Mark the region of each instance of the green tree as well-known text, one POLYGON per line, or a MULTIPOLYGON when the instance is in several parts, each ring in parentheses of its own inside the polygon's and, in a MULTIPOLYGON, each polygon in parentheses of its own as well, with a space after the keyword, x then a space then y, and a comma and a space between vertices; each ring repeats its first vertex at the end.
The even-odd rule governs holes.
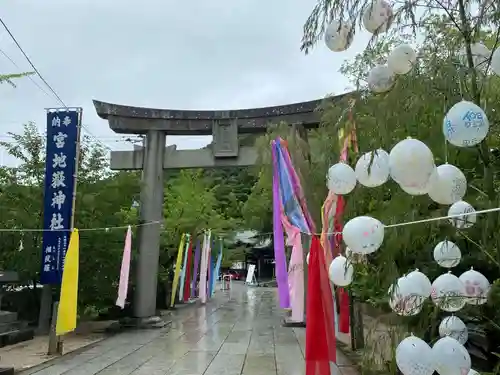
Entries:
MULTIPOLYGON (((45 137, 38 133, 35 123, 27 123, 21 134, 11 133, 12 141, 0 143, 19 163, 17 167, 1 167, 0 172, 0 228, 31 229, 41 228, 43 220, 43 204, 45 165, 45 137)), ((137 173, 109 173, 106 150, 86 137, 82 137, 75 211, 75 228, 104 228, 124 225, 127 217, 126 213, 139 192, 139 179, 137 173)), ((109 306, 114 296, 117 276, 119 272, 119 262, 123 245, 125 230, 115 231, 100 230, 88 232, 82 230, 80 244, 81 274, 85 276, 80 279, 80 305, 85 306, 109 306)), ((39 281, 42 233, 38 231, 26 232, 0 232, 0 237, 5 247, 0 256, 0 268, 18 271, 22 280, 35 284, 39 281), (22 251, 18 250, 22 241, 22 251)))
MULTIPOLYGON (((81 141, 75 209, 75 227, 80 229, 80 264, 79 301, 81 315, 92 315, 105 311, 114 306, 127 224, 138 224, 139 208, 132 203, 140 201, 140 174, 136 172, 113 172, 109 170, 109 154, 101 145, 84 136, 81 141)), ((221 172, 196 170, 184 170, 172 175, 165 184, 164 207, 164 229, 161 240, 160 265, 160 281, 164 281, 170 270, 182 233, 190 233, 196 241, 204 229, 212 228, 214 239, 230 234, 241 222, 241 205, 245 197, 245 171, 239 180, 240 171, 230 170, 221 172)), ((45 137, 39 133, 34 123, 27 123, 20 134, 11 133, 12 141, 0 143, 10 155, 19 160, 16 167, 0 167, 0 228, 12 229, 41 228, 43 220, 43 202, 45 171, 45 137)), ((39 282, 42 231, 15 232, 0 231, 0 239, 4 245, 0 255, 0 268, 18 271, 23 281, 34 286, 39 282)), ((136 255, 138 229, 133 230, 133 254, 136 255)), ((226 256, 234 256, 227 249, 226 256)), ((218 244, 213 251, 215 255, 218 251, 218 244)), ((132 275, 132 290, 134 280, 132 275)))
MULTIPOLYGON (((460 167, 470 182, 466 200, 477 209, 496 207, 499 201, 498 178, 498 128, 491 126, 488 138, 475 148, 461 149, 445 146, 441 126, 445 111, 461 99, 473 101, 485 110, 491 125, 498 121, 499 77, 484 73, 475 67, 472 50, 473 43, 483 41, 492 51, 498 47, 500 33, 498 4, 461 0, 452 3, 435 0, 420 0, 394 4, 394 24, 389 32, 375 36, 365 51, 357 56, 354 62, 345 64, 342 70, 360 90, 363 96, 355 112, 361 151, 366 151, 380 147, 388 149, 406 136, 416 137, 430 146, 438 163, 449 162, 460 167), (366 75, 374 64, 384 61, 392 47, 403 40, 417 44, 419 60, 411 73, 399 78, 390 92, 378 96, 366 92, 366 75), (465 51, 465 59, 458 56, 461 50, 465 51)), ((482 370, 492 370, 497 359, 489 353, 497 352, 500 345, 497 339, 500 327, 493 322, 498 320, 500 261, 498 227, 499 215, 491 214, 480 218, 477 224, 466 232, 454 230, 449 224, 442 222, 387 231, 383 249, 372 256, 368 264, 358 266, 355 282, 351 287, 365 301, 387 309, 387 288, 396 278, 416 266, 432 279, 442 273, 433 260, 431 254, 433 246, 445 237, 453 239, 462 250, 463 260, 454 272, 458 274, 473 265, 487 276, 494 284, 487 306, 462 309, 458 314, 465 320, 480 323, 487 333, 490 347, 485 353, 491 366, 482 370)), ((367 214, 377 217, 385 223, 407 221, 434 216, 446 215, 446 209, 430 202, 427 197, 412 197, 403 193, 395 183, 388 183, 379 189, 358 189, 349 197, 347 211, 349 217, 367 214)), ((370 5, 370 1, 320 0, 305 24, 302 48, 307 54, 324 34, 325 27, 332 19, 347 20, 357 27, 361 20, 363 11, 370 5)), ((431 341, 437 337, 437 326, 442 315, 435 306, 427 305, 425 311, 412 319, 398 318, 395 323, 405 326, 431 341)), ((397 367, 392 362, 384 372, 396 373, 397 367)), ((327 115, 331 119, 340 113, 332 109, 327 115)))
MULTIPOLYGON (((457 52, 479 38, 493 50, 499 41, 497 32, 487 27, 465 31, 465 35, 473 35, 473 40, 465 41, 463 24, 459 30, 449 17, 427 13, 417 23, 419 35, 417 42, 412 36, 400 33, 396 23, 395 32, 371 42, 369 46, 352 61, 347 61, 341 70, 359 90, 351 96, 357 98, 353 113, 361 153, 382 147, 388 151, 399 141, 410 135, 426 143, 434 153, 436 164, 448 162, 459 167, 466 175, 469 185, 465 199, 478 210, 498 206, 499 198, 498 182, 500 162, 498 149, 499 129, 491 125, 488 139, 478 148, 464 148, 446 147, 442 131, 442 121, 447 108, 464 98, 475 101, 485 109, 491 124, 498 122, 500 88, 499 77, 492 75, 482 75, 457 58, 457 52), (398 78, 393 88, 387 93, 375 95, 367 91, 366 76, 371 67, 385 60, 390 50, 397 44, 410 41, 416 44, 419 57, 417 65, 411 72, 398 78)), ((397 278, 417 267, 432 280, 444 272, 433 261, 432 250, 437 243, 447 237, 457 243, 462 250, 462 262, 453 272, 458 275, 473 266, 487 276, 494 285, 487 305, 482 307, 466 307, 457 314, 464 320, 478 322, 487 333, 491 351, 498 352, 498 316, 500 265, 500 237, 497 230, 499 217, 495 214, 480 216, 476 225, 465 232, 456 230, 444 221, 387 230, 382 249, 368 257, 369 263, 355 265, 356 273, 350 288, 362 301, 387 311, 387 291, 397 278)), ((447 215, 447 208, 431 202, 427 196, 411 196, 403 192, 396 183, 390 181, 378 188, 357 187, 347 198, 345 220, 362 215, 370 215, 387 224, 447 215)), ((349 130, 353 124, 345 118, 346 102, 331 106, 327 100, 320 110, 322 114, 322 126, 318 130, 310 131, 309 140, 314 169, 296 163, 302 174, 304 187, 326 197, 325 176, 328 167, 338 160, 339 149, 337 133, 339 126, 349 130)), ((332 1, 321 1, 306 25, 304 49, 311 49, 321 35, 321 25, 348 13, 355 19, 366 2, 332 1)), ((264 166, 247 202, 256 202, 247 209, 245 219, 259 230, 258 216, 271 217, 271 178, 269 166, 264 166)), ((438 325, 444 314, 428 302, 423 312, 413 318, 393 317, 393 323, 404 327, 430 341, 436 339, 438 325)), ((372 371, 381 365, 373 362, 373 352, 367 349, 365 358, 372 371)), ((393 362, 381 371, 392 373, 398 372, 393 362)), ((350 150, 349 164, 354 165, 359 155, 350 150)), ((313 197, 308 197, 309 208, 322 205, 313 197)), ((453 12, 457 23, 461 24, 460 8, 453 12)), ((491 370, 496 360, 487 352, 491 370)), ((425 5, 431 2, 418 1, 410 4, 425 5)), ((280 135, 286 138, 288 130, 281 130, 280 135)), ((265 142, 268 150, 269 138, 265 142)), ((493 17, 490 8, 487 13, 493 17)))
POLYGON ((221 168, 219 169, 212 169, 205 172, 208 178, 212 179, 214 186, 214 193, 217 200, 217 208, 226 212, 232 218, 242 218, 242 208, 248 198, 251 189, 256 180, 252 170, 249 168, 221 168))

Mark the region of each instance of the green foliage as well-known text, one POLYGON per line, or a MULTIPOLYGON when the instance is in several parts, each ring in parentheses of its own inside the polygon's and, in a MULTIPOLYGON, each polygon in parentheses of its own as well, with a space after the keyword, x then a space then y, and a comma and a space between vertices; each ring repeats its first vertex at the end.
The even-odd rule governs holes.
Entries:
MULTIPOLYGON (((177 253, 179 242, 183 233, 188 233, 192 235, 193 242, 201 241, 202 231, 208 228, 212 229, 213 237, 222 236, 232 231, 239 220, 226 216, 225 212, 220 209, 216 194, 218 185, 214 185, 213 181, 204 175, 202 170, 186 170, 180 172, 178 176, 169 181, 165 190, 164 214, 165 218, 165 230, 162 235, 162 246, 163 250, 160 259, 161 274, 163 279, 168 279, 171 270, 170 268, 177 253)), ((218 253, 218 244, 215 249, 218 253)))
MULTIPOLYGON (((424 7, 415 23, 419 34, 417 39, 401 32, 403 25, 397 22, 393 33, 389 32, 386 38, 372 41, 369 46, 352 61, 346 61, 341 70, 359 90, 351 95, 357 99, 353 112, 361 154, 381 147, 388 151, 398 142, 409 136, 422 140, 433 150, 437 165, 448 162, 459 167, 466 175, 469 186, 465 200, 479 210, 498 206, 500 201, 499 179, 500 175, 499 129, 494 125, 499 121, 500 101, 500 81, 498 76, 481 74, 457 58, 457 52, 472 41, 481 40, 493 49, 498 43, 498 34, 485 27, 472 30, 460 29, 447 17, 424 9, 431 1, 417 1, 404 4, 399 17, 408 16, 412 6, 424 7), (462 98, 476 102, 484 108, 491 124, 488 139, 476 148, 458 148, 445 144, 442 129, 443 117, 447 110, 462 98), (417 64, 411 72, 398 78, 393 88, 387 93, 375 95, 367 91, 366 76, 371 67, 384 62, 393 46, 406 41, 417 43, 419 58, 417 64)), ((474 321, 486 330, 490 340, 500 335, 499 322, 500 236, 497 229, 500 222, 500 214, 494 213, 479 217, 476 225, 464 231, 458 231, 445 221, 386 229, 383 248, 368 257, 368 262, 356 264, 354 281, 349 288, 362 301, 389 313, 386 293, 397 278, 418 267, 432 280, 444 272, 433 260, 432 252, 436 243, 448 237, 462 249, 462 262, 452 272, 457 275, 473 266, 494 283, 488 305, 480 307, 470 305, 457 313, 466 321, 474 321)), ((348 197, 344 220, 363 215, 374 216, 386 225, 446 215, 448 208, 437 205, 426 196, 409 196, 395 182, 390 181, 379 188, 367 188, 358 185, 348 197)), ((309 132, 309 149, 312 154, 312 165, 305 164, 295 148, 290 148, 295 155, 295 167, 300 170, 310 210, 318 210, 326 194, 325 175, 328 167, 337 161, 339 152, 338 137, 339 126, 349 130, 352 125, 345 117, 347 103, 327 104, 322 109, 322 128, 309 132)), ((333 17, 338 19, 349 13, 351 22, 359 21, 359 12, 366 2, 343 0, 321 0, 306 24, 303 47, 307 52, 322 36, 322 27, 333 17)), ((271 171, 266 165, 260 171, 258 179, 246 204, 254 203, 245 212, 247 221, 254 229, 260 229, 258 217, 271 217, 271 171)), ((423 337, 430 342, 437 338, 437 326, 444 315, 428 300, 423 311, 415 317, 407 318, 392 315, 392 322, 423 337)), ((351 150, 348 163, 353 166, 359 156, 351 150)), ((453 10, 454 21, 461 22, 459 12, 453 10)), ((278 133, 286 138, 288 130, 282 129, 278 133)), ((396 372, 396 366, 391 365, 385 371, 396 372)), ((492 350, 497 351, 498 340, 494 340, 492 350)), ((316 225, 320 225, 319 216, 315 214, 316 225)), ((400 342, 394 339, 392 350, 400 342)), ((270 137, 277 136, 274 128, 270 137)), ((269 150, 269 137, 265 141, 269 150)))
MULTIPOLYGON (((132 206, 134 201, 140 202, 140 172, 110 172, 107 150, 84 136, 81 143, 75 211, 75 227, 80 229, 101 228, 94 231, 80 231, 80 265, 79 302, 82 311, 98 312, 114 306, 121 262, 126 226, 138 223, 138 208, 132 206)), ((165 228, 162 234, 160 279, 164 280, 170 269, 182 233, 200 234, 203 229, 212 228, 214 236, 225 235, 234 229, 241 221, 239 209, 245 199, 245 181, 234 171, 216 181, 211 174, 205 174, 200 170, 181 171, 166 182, 164 202, 165 228)), ((18 159, 18 167, 0 167, 0 228, 25 229, 41 228, 43 219, 43 195, 45 167, 45 136, 39 133, 34 123, 27 123, 20 134, 11 134, 12 142, 0 142, 9 154, 18 159)), ((25 284, 38 283, 40 269, 42 232, 21 232, 0 232, 2 247, 0 254, 0 269, 16 270, 25 284), (22 241, 22 250, 18 247, 22 241)), ((133 231, 133 254, 137 255, 137 229, 133 231)), ((227 250, 225 255, 230 258, 237 254, 227 250)))
POLYGON ((243 261, 245 260, 245 256, 246 250, 244 247, 238 247, 236 248, 231 248, 228 250, 223 252, 223 256, 221 264, 221 268, 231 268, 234 263, 236 262, 243 261))
POLYGON ((4 83, 8 83, 10 85, 15 88, 16 86, 13 80, 21 78, 30 76, 35 74, 35 72, 24 72, 24 73, 4 74, 0 74, 0 84, 4 83))
POLYGON ((246 201, 256 180, 250 168, 222 168, 220 169, 211 169, 204 172, 205 175, 213 181, 214 187, 214 195, 216 199, 216 207, 220 210, 224 210, 231 218, 242 218, 242 213, 243 205, 246 201))

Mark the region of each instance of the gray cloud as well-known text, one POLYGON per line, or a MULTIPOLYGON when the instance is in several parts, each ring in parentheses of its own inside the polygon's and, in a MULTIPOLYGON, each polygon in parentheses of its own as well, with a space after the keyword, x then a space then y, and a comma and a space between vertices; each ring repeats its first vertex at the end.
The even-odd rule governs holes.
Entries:
MULTIPOLYGON (((188 109, 222 109, 266 106, 309 100, 344 91, 348 82, 337 72, 342 62, 360 52, 368 38, 360 35, 348 52, 334 54, 321 44, 307 57, 299 50, 303 24, 316 0, 194 0, 190 1, 152 0, 135 1, 129 0, 46 0, 42 1, 18 0, 2 7, 2 17, 42 74, 68 105, 84 107, 84 123, 98 137, 114 137, 106 122, 96 117, 91 99, 141 106, 188 109)), ((16 130, 24 122, 32 120, 44 129, 44 107, 59 107, 55 98, 44 95, 30 80, 22 79, 16 90, 4 85, 0 86, 1 103, 0 134, 16 130)), ((26 71, 30 67, 4 31, 0 36, 0 47, 26 71)), ((206 144, 206 138, 171 137, 168 143, 176 143, 182 148, 195 148, 206 144)), ((0 55, 1 72, 18 71, 4 57, 0 55)), ((127 147, 114 142, 108 144, 114 148, 127 147)))

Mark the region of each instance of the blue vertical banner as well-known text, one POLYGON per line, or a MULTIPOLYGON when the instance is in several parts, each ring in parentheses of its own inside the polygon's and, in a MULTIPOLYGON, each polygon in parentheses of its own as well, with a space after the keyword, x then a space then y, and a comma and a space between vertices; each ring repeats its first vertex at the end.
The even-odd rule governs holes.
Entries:
POLYGON ((69 242, 73 211, 73 196, 75 189, 75 176, 77 172, 77 150, 79 143, 79 131, 81 116, 81 109, 75 110, 64 110, 47 111, 46 169, 45 176, 43 233, 42 250, 41 275, 40 280, 41 284, 61 284, 65 257, 69 242))
POLYGON ((220 271, 221 264, 223 253, 223 241, 221 237, 219 240, 220 243, 219 252, 216 263, 214 269, 214 276, 212 279, 212 294, 215 290, 216 279, 217 280, 218 280, 220 271))
MULTIPOLYGON (((213 292, 213 288, 214 268, 214 259, 213 254, 210 254, 209 265, 210 272, 209 276, 208 291, 208 296, 211 297, 212 297, 213 292)), ((214 248, 213 246, 212 249, 214 248)))

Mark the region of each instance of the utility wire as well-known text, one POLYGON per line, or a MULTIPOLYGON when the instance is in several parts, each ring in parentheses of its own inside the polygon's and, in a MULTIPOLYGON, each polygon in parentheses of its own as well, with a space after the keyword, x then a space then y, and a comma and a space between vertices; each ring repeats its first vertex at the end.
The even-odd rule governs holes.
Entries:
MULTIPOLYGON (((1 17, 0 18, 0 22, 16 45, 30 65, 35 73, 46 86, 57 100, 64 108, 68 109, 68 107, 55 90, 47 81, 41 74, 15 37, 1 17)), ((96 136, 90 131, 86 125, 82 123, 81 128, 85 130, 88 136, 90 137, 109 151, 114 151, 108 145, 104 143, 96 136)), ((42 87, 28 74, 28 77, 42 92, 48 96, 51 95, 42 87)), ((13 65, 19 69, 21 69, 15 61, 2 50, 0 48, 0 53, 2 53, 13 65)), ((123 141, 133 143, 133 144, 141 142, 141 139, 135 139, 132 137, 128 137, 123 139, 123 141)), ((143 138, 139 136, 138 138, 143 138)))
MULTIPOLYGON (((31 60, 13 34, 0 16, 0 22, 16 45, 30 65, 35 73, 51 92, 57 100, 64 108, 68 109, 68 107, 55 90, 47 81, 42 75, 31 60)), ((111 151, 113 150, 107 145, 97 139, 87 127, 83 124, 80 126, 93 138, 104 147, 111 151)), ((2 51, 3 54, 16 66, 18 65, 6 54, 2 51)), ((36 83, 35 83, 44 93, 49 94, 44 90, 36 83)))
MULTIPOLYGON (((481 215, 500 211, 500 207, 492 208, 470 212, 466 212, 458 214, 439 217, 434 217, 418 220, 387 225, 382 226, 385 228, 392 228, 425 223, 452 219, 465 220, 464 217, 475 215, 481 215)), ((32 229, 14 228, 0 228, 0 232, 55 232, 67 232, 72 231, 69 229, 42 229, 36 228, 32 229)), ((109 227, 85 228, 79 229, 79 231, 108 231, 114 229, 123 229, 128 228, 129 225, 122 225, 123 226, 109 227)), ((316 235, 316 236, 324 234, 329 235, 341 235, 343 232, 316 233, 300 232, 306 235, 312 236, 316 235)), ((164 223, 162 219, 155 221, 151 221, 139 224, 130 225, 134 227, 164 223)), ((252 238, 270 235, 273 233, 259 233, 252 238)), ((220 237, 222 235, 216 235, 220 237)))
MULTIPOLYGON (((35 81, 31 75, 32 74, 27 75, 27 76, 30 81, 37 86, 37 88, 41 90, 45 95, 50 96, 50 94, 36 81, 35 81)), ((1 49, 0 48, 0 53, 6 58, 17 68, 21 71, 22 70, 19 66, 6 52, 1 49)))
POLYGON ((3 26, 18 48, 24 56, 34 71, 39 77, 42 81, 49 89, 54 95, 61 104, 66 108, 68 107, 66 105, 54 89, 49 84, 40 73, 36 67, 28 56, 20 45, 19 43, 5 23, 1 17, 0 18, 0 22, 3 26))

